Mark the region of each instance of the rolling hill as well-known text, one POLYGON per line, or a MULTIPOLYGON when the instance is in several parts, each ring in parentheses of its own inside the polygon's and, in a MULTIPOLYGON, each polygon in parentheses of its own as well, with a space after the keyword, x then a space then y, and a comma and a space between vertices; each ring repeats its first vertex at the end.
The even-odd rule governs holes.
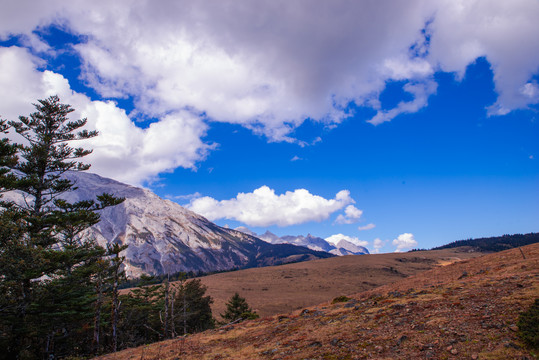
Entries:
POLYGON ((312 306, 340 295, 350 294, 375 288, 441 265, 480 256, 479 252, 471 252, 466 248, 401 253, 375 254, 337 257, 298 263, 228 272, 201 277, 201 282, 208 287, 208 294, 214 298, 213 312, 216 317, 224 311, 226 302, 236 291, 248 300, 249 304, 263 316, 290 312, 308 306, 312 306))
POLYGON ((529 359, 534 355, 519 341, 517 322, 519 313, 528 308, 539 295, 539 243, 519 249, 514 249, 456 262, 441 267, 437 267, 380 287, 351 295, 342 302, 332 303, 327 302, 288 313, 226 326, 190 336, 123 351, 100 358, 104 360, 127 359, 363 359, 417 359, 421 358, 442 359, 529 359))

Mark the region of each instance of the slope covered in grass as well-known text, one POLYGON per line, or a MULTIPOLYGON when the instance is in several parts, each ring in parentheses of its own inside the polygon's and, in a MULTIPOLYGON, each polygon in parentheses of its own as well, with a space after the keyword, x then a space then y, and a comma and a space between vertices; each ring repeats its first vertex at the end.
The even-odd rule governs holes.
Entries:
POLYGON ((290 313, 237 324, 178 339, 129 350, 103 357, 108 360, 119 359, 317 359, 389 359, 399 358, 468 359, 521 359, 533 356, 529 349, 525 348, 518 336, 518 315, 530 306, 539 295, 539 243, 522 248, 526 259, 517 248, 432 269, 394 283, 350 296, 351 300, 333 304, 329 302, 290 313))

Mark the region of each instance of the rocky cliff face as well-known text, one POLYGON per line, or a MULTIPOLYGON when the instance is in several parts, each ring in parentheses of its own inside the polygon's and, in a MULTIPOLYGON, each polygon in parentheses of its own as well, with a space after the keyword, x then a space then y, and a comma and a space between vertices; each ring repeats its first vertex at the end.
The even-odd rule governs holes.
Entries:
POLYGON ((123 254, 126 258, 126 272, 129 277, 136 277, 142 274, 155 274, 172 273, 180 271, 214 271, 245 267, 263 266, 328 257, 326 253, 289 245, 271 245, 253 236, 235 230, 223 228, 169 200, 164 200, 148 190, 131 186, 90 173, 69 173, 65 177, 76 183, 78 189, 63 196, 66 200, 72 202, 94 198, 98 195, 106 192, 118 197, 125 197, 123 204, 101 210, 101 221, 88 230, 85 235, 96 239, 99 244, 103 246, 111 242, 129 245, 123 254))

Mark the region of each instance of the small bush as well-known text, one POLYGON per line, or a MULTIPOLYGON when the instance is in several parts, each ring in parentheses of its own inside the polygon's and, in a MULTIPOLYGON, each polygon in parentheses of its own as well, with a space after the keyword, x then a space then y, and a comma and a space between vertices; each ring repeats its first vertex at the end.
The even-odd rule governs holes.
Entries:
POLYGON ((258 319, 260 315, 255 312, 245 312, 241 314, 241 318, 245 320, 251 320, 258 319))
POLYGON ((538 297, 528 310, 521 313, 518 321, 517 325, 519 329, 519 334, 522 340, 529 346, 533 349, 539 350, 539 299, 538 297))
POLYGON ((339 296, 335 298, 332 300, 332 304, 343 302, 346 302, 352 299, 348 297, 343 295, 344 296, 339 296))

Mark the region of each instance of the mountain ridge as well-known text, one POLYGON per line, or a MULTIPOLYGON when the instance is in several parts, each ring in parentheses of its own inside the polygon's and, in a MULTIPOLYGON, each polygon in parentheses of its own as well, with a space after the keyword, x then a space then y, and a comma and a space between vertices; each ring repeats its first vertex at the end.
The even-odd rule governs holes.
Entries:
POLYGON ((271 244, 290 244, 298 246, 303 246, 316 251, 322 251, 330 253, 337 256, 370 254, 369 253, 368 249, 364 247, 343 239, 335 243, 330 242, 325 239, 311 235, 310 232, 307 236, 299 235, 295 236, 291 235, 285 235, 280 237, 272 233, 268 230, 264 233, 259 235, 244 226, 239 226, 236 230, 255 236, 271 244))
MULTIPOLYGON (((88 172, 67 172, 64 177, 75 184, 76 190, 63 194, 62 198, 70 202, 94 199, 102 193, 109 193, 117 197, 125 197, 124 203, 99 211, 101 218, 97 224, 86 230, 82 235, 94 239, 103 247, 112 242, 129 245, 122 255, 126 258, 124 263, 127 276, 131 278, 144 274, 155 275, 180 272, 198 271, 207 272, 271 265, 329 257, 333 255, 303 247, 276 245, 269 244, 253 236, 231 229, 221 227, 172 201, 163 199, 149 190, 132 186, 88 172)), ((6 194, 6 199, 17 201, 24 201, 21 194, 6 194)))

